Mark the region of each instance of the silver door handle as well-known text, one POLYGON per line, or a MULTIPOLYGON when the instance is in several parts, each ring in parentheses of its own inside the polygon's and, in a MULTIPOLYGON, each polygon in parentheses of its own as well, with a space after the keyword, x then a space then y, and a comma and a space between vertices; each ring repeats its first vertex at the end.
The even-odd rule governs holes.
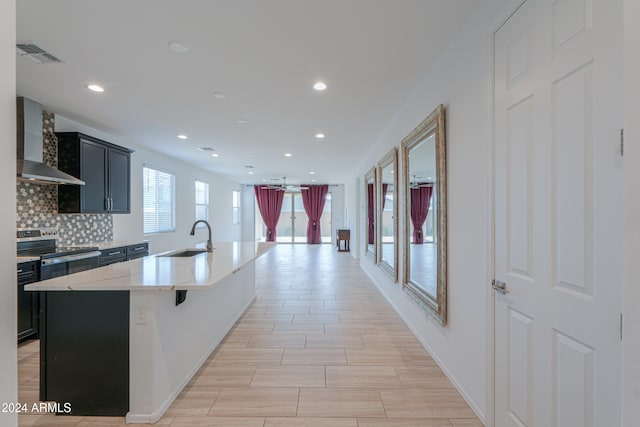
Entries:
POLYGON ((496 292, 501 294, 504 295, 510 292, 506 289, 506 284, 505 282, 494 279, 492 282, 492 287, 496 292))

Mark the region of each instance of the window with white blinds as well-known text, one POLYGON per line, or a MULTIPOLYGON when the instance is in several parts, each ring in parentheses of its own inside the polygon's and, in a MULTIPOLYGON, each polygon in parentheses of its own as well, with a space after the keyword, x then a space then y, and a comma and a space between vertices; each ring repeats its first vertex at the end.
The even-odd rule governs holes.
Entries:
POLYGON ((175 175, 145 167, 144 166, 143 171, 144 234, 164 232, 170 232, 175 231, 175 175))
MULTIPOLYGON (((209 221, 209 184, 204 182, 199 181, 195 180, 195 196, 196 220, 202 220, 209 221)), ((199 227, 204 227, 204 224, 200 223, 202 224, 198 224, 199 227)))

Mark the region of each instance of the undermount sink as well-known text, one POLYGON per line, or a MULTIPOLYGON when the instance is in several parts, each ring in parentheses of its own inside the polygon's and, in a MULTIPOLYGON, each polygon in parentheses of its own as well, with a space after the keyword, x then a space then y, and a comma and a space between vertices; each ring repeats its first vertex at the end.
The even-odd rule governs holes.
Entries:
POLYGON ((207 253, 207 250, 203 249, 196 250, 192 249, 188 249, 163 255, 159 255, 159 257, 191 257, 199 254, 206 253, 207 253))

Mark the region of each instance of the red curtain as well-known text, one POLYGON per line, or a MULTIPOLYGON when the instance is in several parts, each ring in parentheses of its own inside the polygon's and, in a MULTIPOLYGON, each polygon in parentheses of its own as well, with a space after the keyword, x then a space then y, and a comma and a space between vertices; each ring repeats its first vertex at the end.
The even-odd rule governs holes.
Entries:
POLYGON ((368 244, 374 244, 374 217, 375 213, 374 200, 374 188, 373 184, 368 184, 368 244))
POLYGON ((424 237, 422 231, 422 227, 428 215, 430 201, 432 195, 433 187, 425 184, 418 184, 418 187, 410 189, 410 211, 411 221, 413 225, 413 244, 422 244, 424 241, 424 237))
POLYGON ((316 244, 321 243, 321 233, 320 220, 324 207, 328 190, 328 185, 310 185, 301 190, 303 203, 305 211, 308 217, 307 236, 307 244, 316 244))
POLYGON ((256 185, 254 189, 259 209, 264 222, 267 228, 266 239, 267 242, 272 242, 276 240, 276 228, 281 211, 284 194, 284 191, 276 189, 263 187, 256 185))

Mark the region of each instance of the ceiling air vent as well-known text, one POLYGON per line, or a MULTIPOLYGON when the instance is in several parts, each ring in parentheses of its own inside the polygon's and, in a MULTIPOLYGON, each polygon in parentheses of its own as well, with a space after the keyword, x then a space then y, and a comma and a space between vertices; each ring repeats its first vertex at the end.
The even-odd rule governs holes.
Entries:
POLYGON ((53 55, 47 52, 41 48, 36 45, 32 44, 16 44, 16 52, 19 56, 29 60, 33 62, 42 64, 47 63, 61 63, 62 61, 53 55))

